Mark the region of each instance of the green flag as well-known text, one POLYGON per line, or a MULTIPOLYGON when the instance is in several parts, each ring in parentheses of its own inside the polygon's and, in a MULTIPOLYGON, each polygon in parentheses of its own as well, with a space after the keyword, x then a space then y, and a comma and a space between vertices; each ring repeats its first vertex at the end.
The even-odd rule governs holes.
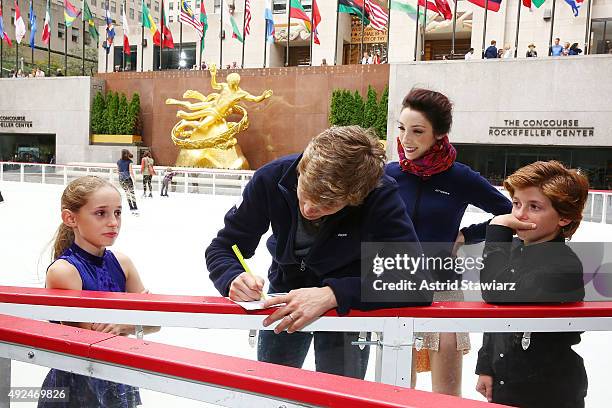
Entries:
MULTIPOLYGON (((417 12, 417 8, 410 4, 408 0, 391 0, 390 4, 390 8, 404 12, 414 20, 416 20, 417 12)), ((424 14, 423 7, 420 12, 421 21, 419 22, 423 23, 424 14)))
POLYGON ((203 52, 204 48, 205 41, 205 37, 208 27, 208 21, 206 12, 204 4, 204 0, 201 1, 200 14, 200 21, 203 27, 203 29, 201 41, 201 53, 203 52))
POLYGON ((95 24, 93 16, 88 5, 86 1, 84 0, 83 20, 88 22, 89 28, 88 28, 90 35, 92 38, 96 43, 97 45, 99 38, 99 33, 95 24))

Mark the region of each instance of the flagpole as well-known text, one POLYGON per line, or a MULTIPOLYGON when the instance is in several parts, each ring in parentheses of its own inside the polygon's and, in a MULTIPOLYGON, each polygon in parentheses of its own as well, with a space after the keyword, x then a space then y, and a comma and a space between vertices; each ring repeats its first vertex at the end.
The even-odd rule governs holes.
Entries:
MULTIPOLYGON (((3 78, 3 46, 4 38, 0 38, 0 78, 3 78)), ((0 10, 4 9, 3 8, 3 2, 4 1, 0 0, 0 10)))
POLYGON ((424 0, 425 6, 424 15, 424 19, 422 27, 421 51, 420 53, 421 55, 421 59, 419 60, 423 61, 424 60, 425 48, 426 30, 427 22, 427 11, 428 7, 427 6, 427 2, 430 0, 424 0))
POLYGON ((335 39, 335 48, 334 61, 334 65, 337 65, 337 59, 338 43, 337 45, 338 39, 339 17, 339 4, 337 0, 336 11, 336 20, 335 39))
POLYGON ((109 6, 109 0, 107 0, 105 4, 105 14, 106 30, 105 29, 106 34, 105 45, 106 43, 105 52, 105 73, 109 72, 108 71, 108 57, 109 53, 108 34, 108 22, 106 19, 106 17, 110 17, 110 12, 108 12, 109 6))
POLYGON ((161 0, 160 17, 161 30, 160 31, 160 38, 159 65, 159 71, 163 70, 162 69, 163 48, 164 44, 164 7, 163 0, 161 0))
POLYGON ((420 10, 420 4, 417 0, 417 5, 416 26, 415 31, 414 52, 414 60, 416 63, 417 59, 417 55, 418 37, 419 30, 420 10))
POLYGON ((587 0, 587 10, 586 23, 585 36, 584 51, 584 55, 588 55, 589 49, 589 42, 591 23, 591 4, 592 4, 591 0, 587 0))
MULTIPOLYGON (((18 72, 19 70, 19 42, 17 41, 15 41, 16 45, 16 59, 15 72, 18 72)), ((17 6, 19 5, 19 1, 17 0, 15 0, 15 2, 17 6)), ((15 26, 16 28, 17 21, 15 21, 15 26)))
MULTIPOLYGON (((140 54, 141 58, 141 72, 144 72, 144 13, 141 12, 141 50, 140 54)), ((144 4, 144 0, 143 0, 143 4, 144 4)))
POLYGON ((388 12, 387 31, 386 54, 387 56, 386 58, 388 64, 389 62, 389 55, 390 37, 390 33, 391 13, 391 1, 393 0, 389 0, 388 3, 388 8, 389 14, 388 12))
MULTIPOLYGON (((179 40, 179 69, 181 68, 180 66, 180 62, 182 58, 182 39, 183 29, 182 31, 183 26, 182 21, 180 21, 179 40)), ((179 12, 179 16, 182 11, 182 8, 179 12)), ((182 7, 182 1, 184 0, 181 0, 181 9, 182 7)))
POLYGON ((313 47, 314 27, 314 20, 313 22, 314 14, 314 4, 315 0, 311 1, 311 11, 310 22, 311 26, 310 45, 310 66, 313 66, 313 47))
POLYGON ((286 53, 286 57, 285 66, 288 67, 289 65, 289 57, 290 37, 290 0, 286 0, 287 10, 287 38, 286 53))
POLYGON ((66 23, 66 21, 64 21, 65 30, 64 37, 64 75, 67 76, 68 76, 67 71, 67 43, 68 27, 66 23))
POLYGON ((488 11, 488 6, 489 0, 485 0, 484 22, 483 32, 482 43, 482 59, 484 59, 485 52, 486 32, 487 23, 488 11))
MULTIPOLYGON (((35 39, 35 35, 34 38, 34 46, 31 46, 31 62, 32 68, 34 65, 34 55, 35 39)), ((29 0, 31 1, 32 14, 36 15, 35 14, 34 9, 33 3, 32 5, 33 0, 29 0)), ((32 27, 30 27, 30 30, 32 30, 32 27)), ((32 18, 30 15, 30 19, 32 18)))
POLYGON ((553 35, 555 16, 555 12, 556 0, 553 0, 552 9, 551 25, 549 41, 549 56, 552 55, 552 45, 553 35))
POLYGON ((246 35, 245 31, 246 27, 246 0, 244 0, 243 19, 243 30, 242 53, 241 68, 244 68, 244 57, 245 49, 246 35))
MULTIPOLYGON (((124 44, 123 44, 122 49, 122 67, 121 71, 123 72, 125 69, 125 53, 124 44)), ((123 23, 123 19, 127 19, 127 17, 125 15, 125 3, 124 1, 123 8, 122 21, 123 23)), ((122 31, 125 38, 126 33, 125 32, 125 28, 122 29, 122 31)), ((123 43, 126 41, 125 40, 125 39, 123 39, 123 43)))
MULTIPOLYGON (((456 33, 456 26, 457 10, 457 6, 458 0, 454 0, 454 5, 453 22, 451 52, 451 58, 454 58, 455 51, 456 33)), ((520 4, 521 1, 522 0, 518 0, 520 4)))
POLYGON ((519 39, 520 21, 522 4, 522 0, 518 1, 517 22, 515 39, 515 43, 514 58, 517 58, 518 54, 519 39))
POLYGON ((220 42, 219 69, 223 69, 223 26, 224 6, 224 2, 225 1, 221 0, 220 19, 220 35, 219 33, 220 42))
POLYGON ((82 18, 82 33, 83 31, 82 40, 82 76, 85 76, 85 25, 84 6, 85 0, 83 0, 82 5, 82 13, 81 11, 82 18))
MULTIPOLYGON (((48 69, 47 76, 51 76, 51 54, 50 50, 51 36, 51 31, 50 27, 51 23, 49 20, 49 39, 47 44, 48 58, 48 69)), ((47 2, 49 13, 50 11, 50 0, 47 0, 47 2)))
MULTIPOLYGON (((267 26, 268 28, 268 21, 266 17, 265 19, 266 23, 264 33, 264 55, 263 68, 266 68, 268 37, 268 31, 267 26)), ((266 16, 267 18, 267 6, 270 5, 270 11, 272 7, 272 4, 267 1, 266 0, 265 7, 266 11, 264 11, 265 18, 266 16)))
MULTIPOLYGON (((360 47, 360 51, 359 58, 362 58, 363 54, 364 34, 364 24, 365 6, 365 2, 366 0, 363 1, 361 20, 361 30, 360 47)), ((367 64, 367 60, 366 58, 366 62, 367 64)))

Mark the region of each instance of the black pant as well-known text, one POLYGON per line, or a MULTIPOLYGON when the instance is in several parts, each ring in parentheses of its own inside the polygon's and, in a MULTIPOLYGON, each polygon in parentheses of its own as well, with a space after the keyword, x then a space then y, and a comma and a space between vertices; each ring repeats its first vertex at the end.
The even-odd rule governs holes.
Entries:
POLYGON ((0 202, 3 202, 4 200, 2 195, 0 191, 0 202))
POLYGON ((152 175, 143 175, 143 185, 144 195, 146 195, 147 189, 147 184, 148 186, 150 195, 151 193, 152 195, 152 184, 151 186, 152 175))
POLYGON ((290 334, 284 332, 277 334, 269 330, 259 331, 259 338, 257 356, 259 361, 294 367, 301 368, 314 336, 315 365, 318 372, 322 372, 361 379, 365 378, 369 354, 369 347, 365 347, 362 351, 358 346, 351 345, 351 341, 357 341, 359 333, 327 332, 297 332, 290 334))
POLYGON ((119 180, 121 186, 124 190, 125 191, 128 202, 131 211, 132 210, 138 210, 134 191, 134 185, 132 180, 131 177, 129 178, 121 180, 119 180))
POLYGON ((160 195, 163 196, 168 196, 168 188, 170 183, 163 180, 160 195))

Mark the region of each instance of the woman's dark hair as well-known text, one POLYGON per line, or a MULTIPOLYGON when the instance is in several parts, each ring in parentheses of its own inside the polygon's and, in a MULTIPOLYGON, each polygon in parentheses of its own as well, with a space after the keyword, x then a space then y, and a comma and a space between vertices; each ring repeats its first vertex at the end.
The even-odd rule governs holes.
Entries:
POLYGON ((421 112, 428 120, 432 125, 433 131, 435 136, 445 135, 449 132, 452 124, 452 109, 453 105, 447 97, 441 93, 427 89, 417 88, 413 88, 404 99, 402 103, 402 109, 409 108, 421 112))
POLYGON ((143 153, 143 157, 150 157, 150 152, 148 151, 146 151, 143 153))
POLYGON ((128 160, 132 158, 134 156, 126 149, 122 149, 121 154, 121 160, 128 160))

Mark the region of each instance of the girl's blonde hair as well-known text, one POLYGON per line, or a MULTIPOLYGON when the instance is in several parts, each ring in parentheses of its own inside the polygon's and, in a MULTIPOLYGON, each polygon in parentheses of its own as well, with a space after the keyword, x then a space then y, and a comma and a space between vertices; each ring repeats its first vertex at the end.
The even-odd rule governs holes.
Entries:
MULTIPOLYGON (((88 201, 91 194, 103 187, 111 187, 117 191, 116 187, 106 180, 96 176, 85 176, 76 179, 69 183, 62 194, 61 201, 61 210, 68 210, 74 213, 79 211, 88 201)), ((74 241, 75 237, 72 229, 63 223, 61 223, 56 232, 53 245, 53 260, 58 259, 66 249, 70 247, 74 241)))

